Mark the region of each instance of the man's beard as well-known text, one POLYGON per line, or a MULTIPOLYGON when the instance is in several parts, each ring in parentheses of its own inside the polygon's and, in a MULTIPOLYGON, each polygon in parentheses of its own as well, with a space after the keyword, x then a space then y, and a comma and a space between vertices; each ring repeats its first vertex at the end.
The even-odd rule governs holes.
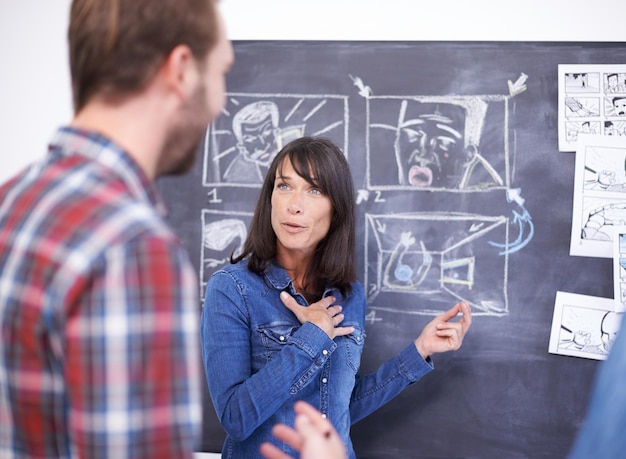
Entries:
POLYGON ((169 175, 181 175, 190 171, 194 166, 203 137, 208 127, 209 121, 209 111, 206 105, 206 88, 202 83, 197 88, 186 104, 182 114, 171 129, 163 148, 157 174, 158 176, 169 175))

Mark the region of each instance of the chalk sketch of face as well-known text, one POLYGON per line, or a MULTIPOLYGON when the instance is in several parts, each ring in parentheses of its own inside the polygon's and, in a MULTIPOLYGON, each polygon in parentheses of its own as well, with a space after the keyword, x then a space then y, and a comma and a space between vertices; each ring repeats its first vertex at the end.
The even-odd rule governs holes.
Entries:
POLYGON ((267 166, 271 162, 278 151, 277 140, 276 138, 279 132, 278 124, 279 118, 278 107, 272 101, 259 101, 250 104, 241 109, 233 118, 233 132, 237 140, 237 147, 242 156, 245 160, 267 166))
POLYGON ((399 165, 402 169, 401 174, 402 179, 401 184, 405 182, 414 186, 425 187, 430 186, 433 181, 433 169, 438 169, 438 165, 432 156, 427 156, 426 140, 428 140, 425 132, 419 128, 403 128, 399 132, 394 145, 396 156, 400 158, 399 165))
POLYGON ((427 187, 435 185, 449 185, 449 176, 454 170, 456 165, 461 159, 459 152, 459 142, 462 138, 461 133, 453 127, 453 120, 446 116, 438 114, 422 114, 416 119, 406 120, 398 131, 394 145, 394 151, 400 172, 399 176, 400 184, 409 184, 416 187, 427 187))

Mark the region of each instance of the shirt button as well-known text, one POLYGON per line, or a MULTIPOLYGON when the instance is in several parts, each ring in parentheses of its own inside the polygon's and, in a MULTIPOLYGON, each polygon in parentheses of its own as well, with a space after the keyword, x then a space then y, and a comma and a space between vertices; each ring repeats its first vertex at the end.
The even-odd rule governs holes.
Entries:
POLYGON ((328 353, 329 352, 325 349, 322 351, 323 355, 327 355, 328 353))
POLYGON ((324 412, 322 415, 322 418, 326 419, 327 417, 327 416, 324 412))
POLYGON ((323 377, 325 378, 322 378, 322 383, 327 383, 327 378, 323 377))
POLYGON ((279 339, 281 341, 285 341, 285 337, 284 336, 280 336, 279 339))

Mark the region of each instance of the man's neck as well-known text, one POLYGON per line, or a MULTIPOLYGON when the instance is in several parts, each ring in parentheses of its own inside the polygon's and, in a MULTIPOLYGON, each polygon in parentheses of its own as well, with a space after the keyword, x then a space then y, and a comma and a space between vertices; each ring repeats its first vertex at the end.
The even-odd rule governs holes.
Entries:
POLYGON ((157 173, 157 166, 166 134, 165 118, 162 113, 163 107, 156 105, 155 100, 147 97, 137 96, 115 104, 108 102, 96 97, 91 100, 77 113, 72 121, 71 126, 84 130, 96 132, 108 138, 124 149, 127 154, 132 157, 150 179, 155 180, 157 173))

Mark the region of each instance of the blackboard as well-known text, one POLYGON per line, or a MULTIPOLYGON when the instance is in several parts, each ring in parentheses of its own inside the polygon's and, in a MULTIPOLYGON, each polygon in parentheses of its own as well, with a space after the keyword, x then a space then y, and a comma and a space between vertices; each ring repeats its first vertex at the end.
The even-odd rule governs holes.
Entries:
MULTIPOLYGON (((625 43, 489 42, 357 42, 235 41, 236 64, 227 79, 228 99, 223 113, 207 131, 195 169, 185 177, 163 179, 159 183, 170 212, 171 223, 186 244, 201 279, 200 292, 209 276, 244 239, 263 173, 263 154, 255 164, 241 160, 233 123, 237 113, 264 102, 279 114, 272 135, 278 145, 298 135, 324 135, 339 144, 350 161, 358 198, 357 237, 359 276, 370 297, 362 371, 371 370, 412 341, 432 316, 462 298, 471 302, 474 322, 461 351, 435 356, 435 371, 353 428, 352 436, 359 458, 564 458, 583 419, 598 361, 547 353, 556 290, 612 298, 612 260, 569 256, 575 154, 557 151, 557 64, 626 63, 625 43)), ((199 451, 220 452, 224 437, 206 392, 203 433, 199 451)))

